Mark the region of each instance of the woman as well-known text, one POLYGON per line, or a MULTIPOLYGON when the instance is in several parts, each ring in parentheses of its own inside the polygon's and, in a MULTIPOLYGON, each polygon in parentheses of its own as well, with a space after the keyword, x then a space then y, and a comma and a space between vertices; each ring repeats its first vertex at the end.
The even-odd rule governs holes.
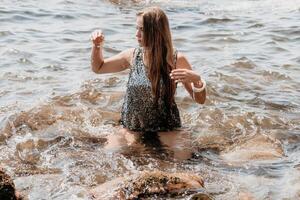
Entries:
POLYGON ((137 14, 136 27, 137 25, 136 37, 139 44, 139 48, 128 49, 110 58, 104 59, 102 51, 104 36, 101 31, 94 31, 91 38, 93 45, 91 59, 92 70, 96 73, 109 73, 118 72, 130 68, 129 78, 121 115, 121 123, 128 131, 143 132, 162 132, 171 131, 177 128, 181 127, 181 123, 177 106, 174 99, 176 87, 176 83, 181 82, 194 100, 198 103, 204 104, 206 96, 205 83, 196 72, 191 69, 191 66, 183 54, 174 50, 172 43, 168 19, 164 12, 159 7, 151 7, 145 9, 137 14))

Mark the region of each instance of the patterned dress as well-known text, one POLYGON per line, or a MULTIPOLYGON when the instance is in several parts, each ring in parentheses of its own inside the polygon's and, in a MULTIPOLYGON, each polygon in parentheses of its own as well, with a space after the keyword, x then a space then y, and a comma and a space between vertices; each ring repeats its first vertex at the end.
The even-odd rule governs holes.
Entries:
MULTIPOLYGON (((127 85, 127 89, 124 100, 121 113, 121 124, 126 128, 132 131, 145 132, 150 132, 169 131, 181 127, 181 122, 178 109, 176 103, 170 105, 168 110, 167 102, 160 97, 157 104, 154 103, 154 98, 152 94, 151 87, 151 83, 147 75, 146 68, 143 62, 143 49, 138 47, 135 51, 132 66, 130 70, 129 77, 127 85)), ((161 79, 161 87, 163 87, 163 83, 161 79)), ((176 56, 174 56, 175 61, 176 63, 176 56)))

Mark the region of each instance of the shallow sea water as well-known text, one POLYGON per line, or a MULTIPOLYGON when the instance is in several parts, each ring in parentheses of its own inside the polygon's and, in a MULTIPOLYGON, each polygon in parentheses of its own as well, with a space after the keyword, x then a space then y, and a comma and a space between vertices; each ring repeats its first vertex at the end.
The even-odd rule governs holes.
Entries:
MULTIPOLYGON (((143 171, 156 169, 171 172, 191 172, 203 176, 208 192, 218 199, 241 199, 245 194, 256 199, 300 199, 300 80, 300 0, 214 0, 210 1, 188 0, 147 1, 103 0, 85 2, 73 0, 35 1, 5 1, 0 1, 0 97, 0 163, 14 179, 18 190, 27 195, 29 199, 88 199, 88 189, 121 177, 125 177, 143 171), (176 145, 162 144, 158 138, 132 140, 128 135, 120 138, 119 116, 129 71, 114 74, 98 75, 92 72, 89 65, 91 48, 90 35, 93 30, 102 29, 105 35, 104 55, 111 56, 127 48, 136 47, 135 32, 135 13, 144 7, 155 5, 162 7, 168 15, 176 48, 187 56, 194 69, 206 79, 208 84, 208 99, 204 105, 195 105, 182 87, 178 88, 176 100, 179 106, 184 127, 176 145), (114 135, 122 144, 118 147, 107 147, 107 139, 114 135)), ((189 199, 188 194, 177 199, 189 199)))

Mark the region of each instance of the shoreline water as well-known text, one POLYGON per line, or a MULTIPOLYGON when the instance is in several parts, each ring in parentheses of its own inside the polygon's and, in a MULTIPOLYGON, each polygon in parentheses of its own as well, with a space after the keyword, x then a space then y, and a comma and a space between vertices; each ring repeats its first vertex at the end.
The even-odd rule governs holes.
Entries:
POLYGON ((137 46, 135 39, 135 12, 146 5, 145 1, 93 1, 87 2, 54 0, 46 6, 41 2, 31 1, 15 2, 4 1, 0 8, 0 53, 3 59, 0 64, 0 118, 1 122, 0 145, 0 163, 14 179, 17 189, 28 194, 29 199, 88 199, 88 189, 123 176, 132 175, 148 170, 160 170, 168 172, 192 172, 203 177, 207 190, 213 194, 216 199, 237 199, 241 191, 249 192, 256 199, 299 199, 300 177, 299 141, 300 119, 300 92, 298 88, 300 78, 299 35, 300 28, 298 24, 300 11, 300 0, 277 1, 273 0, 261 1, 237 0, 213 1, 152 1, 147 4, 162 6, 169 16, 175 47, 189 58, 194 69, 206 79, 208 84, 208 98, 205 105, 195 105, 181 87, 178 88, 176 100, 179 106, 184 130, 193 136, 191 147, 193 151, 192 157, 181 161, 173 157, 174 151, 167 148, 161 155, 151 147, 143 147, 143 143, 112 151, 103 149, 107 137, 119 133, 118 121, 127 79, 128 70, 117 74, 96 75, 91 71, 89 62, 91 45, 89 39, 90 32, 101 27, 106 35, 105 55, 109 56, 127 48, 137 46))

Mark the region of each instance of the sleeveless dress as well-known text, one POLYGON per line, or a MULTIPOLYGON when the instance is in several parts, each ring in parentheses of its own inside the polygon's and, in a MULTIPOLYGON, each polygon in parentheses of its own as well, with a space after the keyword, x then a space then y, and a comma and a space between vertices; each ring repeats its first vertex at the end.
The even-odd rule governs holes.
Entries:
MULTIPOLYGON (((143 50, 144 49, 140 48, 135 49, 132 67, 131 67, 127 84, 127 88, 121 113, 121 119, 120 121, 123 127, 127 128, 132 131, 145 132, 149 132, 170 131, 175 129, 181 127, 181 122, 180 118, 179 111, 175 102, 168 108, 167 103, 160 97, 157 104, 155 104, 151 89, 151 83, 147 75, 146 68, 143 61, 143 50)), ((163 83, 161 79, 161 88, 163 87, 163 83)), ((174 58, 176 63, 176 51, 174 58)))

